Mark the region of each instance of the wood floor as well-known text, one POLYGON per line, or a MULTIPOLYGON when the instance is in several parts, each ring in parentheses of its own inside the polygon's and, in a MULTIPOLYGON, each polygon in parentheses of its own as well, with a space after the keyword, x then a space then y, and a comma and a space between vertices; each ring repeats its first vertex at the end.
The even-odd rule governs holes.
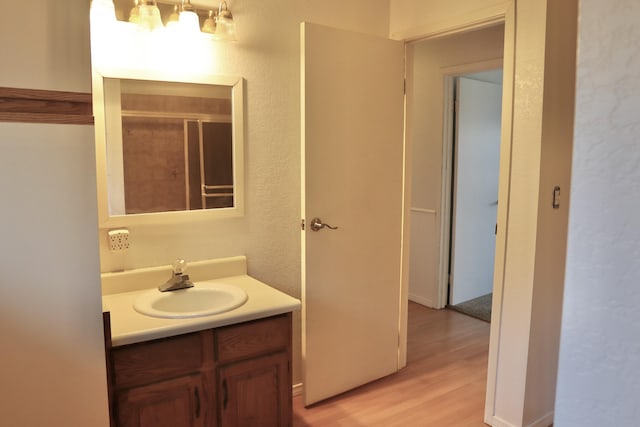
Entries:
POLYGON ((300 395, 294 398, 294 427, 317 426, 336 426, 361 427, 379 426, 426 427, 430 426, 453 427, 469 427, 484 426, 483 419, 490 324, 450 310, 434 310, 409 302, 407 367, 397 373, 305 409, 300 395))

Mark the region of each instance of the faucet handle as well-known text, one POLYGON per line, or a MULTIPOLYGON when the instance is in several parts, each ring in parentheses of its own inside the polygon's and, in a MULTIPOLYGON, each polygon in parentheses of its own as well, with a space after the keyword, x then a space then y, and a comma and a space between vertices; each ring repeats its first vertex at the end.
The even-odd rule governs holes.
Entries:
POLYGON ((176 259, 172 264, 173 270, 173 274, 174 276, 181 275, 183 274, 187 267, 187 262, 183 259, 176 259))

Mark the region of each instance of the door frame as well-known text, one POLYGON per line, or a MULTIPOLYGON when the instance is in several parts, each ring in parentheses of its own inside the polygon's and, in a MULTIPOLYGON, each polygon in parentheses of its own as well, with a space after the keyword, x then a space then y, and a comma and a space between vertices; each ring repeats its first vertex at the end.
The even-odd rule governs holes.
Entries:
POLYGON ((440 220, 440 260, 438 278, 438 291, 436 304, 438 308, 444 308, 447 303, 449 289, 449 267, 451 259, 450 253, 451 243, 451 217, 453 209, 452 199, 454 163, 453 165, 455 105, 454 95, 455 79, 471 73, 503 68, 503 58, 494 59, 442 68, 442 74, 444 85, 444 104, 442 154, 442 178, 441 199, 439 209, 441 213, 440 220))
MULTIPOLYGON (((499 186, 496 245, 494 267, 494 276, 492 310, 485 405, 484 422, 490 425, 494 422, 497 379, 497 370, 503 307, 503 298, 506 258, 507 233, 509 220, 509 203, 511 183, 511 155, 512 149, 515 67, 516 5, 514 0, 508 0, 493 8, 487 9, 487 14, 479 19, 475 14, 457 15, 455 22, 441 22, 423 30, 421 35, 404 37, 405 44, 416 41, 423 41, 485 28, 500 24, 504 24, 503 71, 503 86, 499 186)), ((410 144, 406 142, 407 116, 407 107, 405 98, 405 167, 403 248, 400 311, 400 333, 399 364, 401 368, 407 365, 407 342, 408 284, 410 233, 409 221, 411 185, 410 186, 411 163, 406 160, 411 157, 410 144)))

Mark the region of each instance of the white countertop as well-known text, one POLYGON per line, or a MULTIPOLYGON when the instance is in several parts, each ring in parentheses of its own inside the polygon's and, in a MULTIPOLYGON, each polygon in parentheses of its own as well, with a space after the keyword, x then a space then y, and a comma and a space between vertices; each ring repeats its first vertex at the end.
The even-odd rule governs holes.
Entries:
POLYGON ((248 294, 248 300, 238 308, 223 313, 197 318, 175 319, 157 318, 141 314, 133 309, 133 304, 136 297, 149 289, 103 295, 103 309, 110 312, 112 341, 113 346, 119 346, 182 334, 263 318, 300 309, 300 301, 245 274, 235 276, 219 278, 206 281, 227 283, 243 289, 248 294))

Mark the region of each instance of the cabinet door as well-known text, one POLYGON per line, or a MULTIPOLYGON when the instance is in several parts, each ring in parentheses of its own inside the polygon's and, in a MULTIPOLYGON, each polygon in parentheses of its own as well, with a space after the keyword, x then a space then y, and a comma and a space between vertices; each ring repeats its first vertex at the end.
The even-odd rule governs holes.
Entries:
POLYGON ((117 404, 118 427, 204 427, 206 401, 203 395, 203 379, 201 375, 190 375, 118 392, 116 398, 117 404))
POLYGON ((286 427, 292 424, 291 416, 292 412, 291 384, 288 357, 286 351, 268 356, 261 357, 220 367, 218 371, 218 406, 220 417, 221 427, 286 427))

